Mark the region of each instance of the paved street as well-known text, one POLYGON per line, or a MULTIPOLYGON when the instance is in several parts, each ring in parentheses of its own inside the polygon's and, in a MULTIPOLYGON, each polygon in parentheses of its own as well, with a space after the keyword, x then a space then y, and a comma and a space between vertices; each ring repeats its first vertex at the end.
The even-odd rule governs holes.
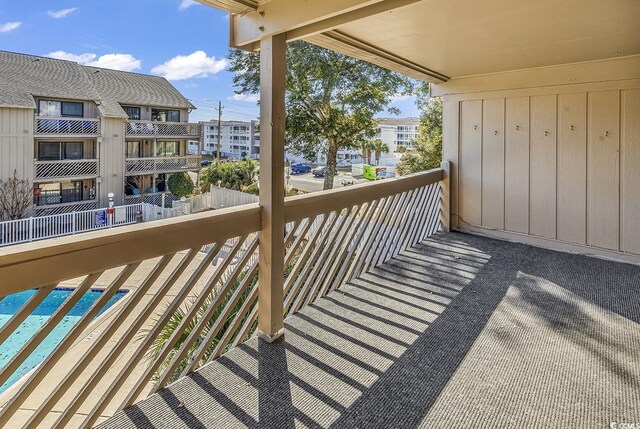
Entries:
MULTIPOLYGON (((315 177, 310 173, 305 173, 303 174, 299 174, 291 175, 288 181, 288 187, 299 189, 308 192, 314 192, 323 190, 324 177, 315 177)), ((362 178, 356 179, 353 178, 350 173, 340 172, 334 179, 334 188, 338 188, 343 186, 348 183, 363 183, 368 181, 362 178)))

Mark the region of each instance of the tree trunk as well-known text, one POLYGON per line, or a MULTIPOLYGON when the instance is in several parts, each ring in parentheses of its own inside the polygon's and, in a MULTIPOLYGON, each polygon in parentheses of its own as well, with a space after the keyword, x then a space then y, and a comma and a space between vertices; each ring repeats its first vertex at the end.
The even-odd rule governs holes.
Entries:
POLYGON ((338 146, 334 139, 328 138, 329 146, 327 153, 327 161, 325 174, 324 181, 323 190, 332 189, 334 182, 334 174, 336 170, 336 165, 338 146))

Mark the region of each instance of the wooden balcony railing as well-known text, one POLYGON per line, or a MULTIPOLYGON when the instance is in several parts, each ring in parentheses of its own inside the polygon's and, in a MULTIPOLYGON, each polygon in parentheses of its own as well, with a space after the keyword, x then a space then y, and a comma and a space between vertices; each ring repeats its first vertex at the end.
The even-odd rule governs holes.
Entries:
POLYGON ((174 137, 195 138, 199 138, 201 133, 201 125, 197 123, 167 122, 129 120, 126 125, 126 135, 129 136, 154 137, 174 137))
MULTIPOLYGON (((48 356, 0 399, 0 427, 35 427, 43 422, 56 427, 88 427, 98 419, 134 403, 196 369, 252 336, 256 329, 258 310, 258 236, 262 223, 260 205, 252 204, 105 231, 0 249, 0 279, 13 279, 1 288, 2 296, 36 288, 35 294, 0 329, 0 343, 5 341, 60 282, 75 282, 76 290, 0 370, 0 384, 5 383, 89 289, 100 283, 103 293, 48 356), (126 297, 95 321, 96 316, 120 288, 130 290, 126 297)), ((285 206, 286 226, 283 236, 285 251, 284 313, 292 314, 344 283, 410 247, 439 228, 440 185, 444 171, 439 169, 415 175, 286 199, 285 206)))
POLYGON ((90 136, 94 137, 100 134, 99 120, 92 118, 71 118, 67 117, 63 118, 43 117, 37 117, 35 119, 36 125, 34 135, 50 135, 54 136, 58 135, 65 136, 71 135, 86 136, 90 136))
POLYGON ((79 159, 77 160, 65 160, 43 161, 34 161, 34 176, 35 180, 43 180, 63 178, 89 178, 99 176, 99 159, 79 159))
POLYGON ((201 168, 200 164, 201 160, 201 156, 178 156, 174 157, 156 157, 134 158, 126 158, 126 174, 137 174, 161 172, 171 172, 193 170, 197 170, 201 168))

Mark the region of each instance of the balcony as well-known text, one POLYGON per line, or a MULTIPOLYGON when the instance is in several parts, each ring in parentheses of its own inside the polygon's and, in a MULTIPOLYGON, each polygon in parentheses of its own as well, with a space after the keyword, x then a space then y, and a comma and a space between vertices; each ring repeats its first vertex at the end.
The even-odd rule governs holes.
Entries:
POLYGON ((99 159, 79 159, 77 160, 67 160, 37 161, 34 162, 34 179, 39 182, 54 181, 61 179, 78 179, 93 178, 99 175, 99 159))
POLYGON ((170 138, 168 137, 179 138, 200 138, 201 134, 201 125, 197 123, 169 122, 143 121, 129 120, 126 124, 126 137, 133 137, 170 138))
POLYGON ((99 119, 89 118, 76 118, 66 117, 62 118, 42 117, 36 116, 35 120, 36 124, 34 134, 36 136, 59 137, 97 137, 100 133, 99 119))
MULTIPOLYGON (((256 337, 259 288, 258 233, 261 229, 262 207, 253 204, 97 233, 87 233, 73 241, 62 239, 36 245, 22 245, 0 252, 0 278, 15 279, 3 288, 4 295, 36 287, 36 295, 0 330, 3 341, 57 284, 79 289, 76 298, 98 284, 104 295, 88 310, 48 358, 1 397, 0 422, 8 427, 87 427, 101 422, 101 428, 144 427, 287 427, 299 424, 309 427, 433 427, 471 418, 484 426, 557 427, 557 419, 594 418, 580 405, 595 400, 614 411, 633 413, 638 400, 638 312, 639 267, 464 234, 439 232, 441 200, 446 200, 446 187, 441 187, 442 169, 425 173, 286 199, 285 205, 283 309, 286 317, 284 340, 271 344, 256 337), (103 305, 120 289, 129 289, 128 298, 94 321, 103 305)), ((9 361, 0 374, 2 384, 74 305, 70 302, 9 361)))
POLYGON ((189 171, 198 171, 201 167, 200 163, 201 161, 201 156, 177 156, 175 157, 156 157, 134 158, 127 158, 125 161, 125 171, 127 175, 149 174, 154 173, 189 171))

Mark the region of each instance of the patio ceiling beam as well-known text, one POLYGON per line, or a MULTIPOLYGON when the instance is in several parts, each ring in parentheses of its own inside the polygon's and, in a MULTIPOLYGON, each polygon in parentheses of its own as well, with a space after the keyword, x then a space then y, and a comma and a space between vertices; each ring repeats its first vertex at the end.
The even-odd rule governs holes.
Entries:
POLYGON ((261 38, 285 32, 288 41, 299 39, 330 31, 344 24, 389 11, 421 1, 422 0, 332 0, 297 2, 292 2, 288 0, 270 0, 254 9, 232 15, 230 21, 230 42, 233 47, 251 51, 259 50, 259 42, 261 38))

